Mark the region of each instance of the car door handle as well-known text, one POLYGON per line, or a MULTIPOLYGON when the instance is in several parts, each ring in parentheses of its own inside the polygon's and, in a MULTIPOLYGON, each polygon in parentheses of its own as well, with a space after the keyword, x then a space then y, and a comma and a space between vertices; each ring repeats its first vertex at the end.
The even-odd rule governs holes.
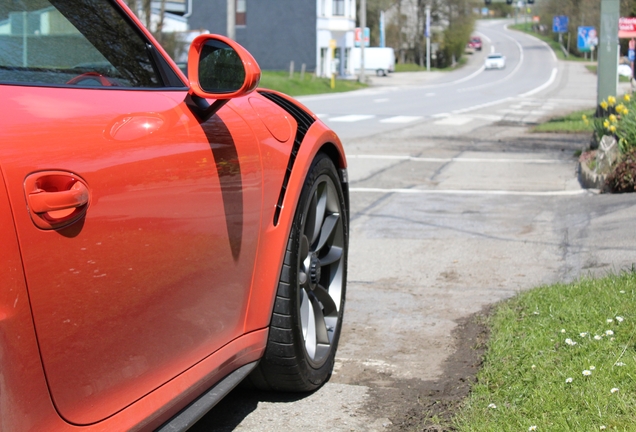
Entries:
POLYGON ((56 171, 42 171, 33 173, 27 176, 24 183, 25 195, 31 219, 38 228, 46 230, 63 228, 85 217, 91 201, 91 195, 88 185, 85 180, 72 172, 55 170, 56 171))
POLYGON ((48 192, 41 189, 37 189, 28 195, 29 206, 32 211, 38 214, 80 207, 88 203, 89 195, 88 188, 81 182, 77 180, 68 191, 48 192))

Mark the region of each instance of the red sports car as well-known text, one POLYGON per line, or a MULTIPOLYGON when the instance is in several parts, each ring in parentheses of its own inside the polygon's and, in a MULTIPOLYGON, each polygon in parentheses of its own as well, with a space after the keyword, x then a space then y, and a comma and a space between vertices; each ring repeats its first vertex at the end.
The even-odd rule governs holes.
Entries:
POLYGON ((245 377, 259 388, 305 392, 323 385, 332 371, 344 310, 348 241, 348 192, 345 154, 338 137, 302 105, 280 93, 258 88, 260 70, 254 58, 237 43, 221 36, 202 35, 190 46, 187 78, 121 0, 19 0, 0 3, 0 264, 0 431, 60 431, 185 430, 245 377))
POLYGON ((474 49, 478 51, 482 51, 482 42, 481 38, 477 36, 472 36, 468 44, 468 47, 474 49))

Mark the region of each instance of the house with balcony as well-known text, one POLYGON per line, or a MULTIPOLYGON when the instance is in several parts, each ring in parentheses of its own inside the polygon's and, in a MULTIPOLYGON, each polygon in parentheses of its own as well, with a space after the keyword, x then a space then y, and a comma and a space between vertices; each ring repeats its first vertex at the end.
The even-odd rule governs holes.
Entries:
MULTIPOLYGON (((292 60, 296 71, 300 70, 304 63, 307 72, 314 72, 319 76, 331 76, 332 71, 341 76, 353 75, 353 70, 350 60, 351 49, 354 45, 354 34, 356 14, 356 0, 235 0, 235 39, 251 52, 263 70, 289 70, 292 60)), ((211 33, 227 35, 227 0, 191 0, 191 11, 187 21, 191 30, 207 30, 211 33)))

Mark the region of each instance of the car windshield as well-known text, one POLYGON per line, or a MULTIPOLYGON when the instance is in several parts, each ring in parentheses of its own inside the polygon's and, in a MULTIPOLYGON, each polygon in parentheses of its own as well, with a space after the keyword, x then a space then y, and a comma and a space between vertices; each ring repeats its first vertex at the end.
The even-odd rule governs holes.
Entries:
POLYGON ((488 59, 499 59, 503 57, 500 55, 490 55, 489 54, 488 59))
POLYGON ((73 83, 73 79, 84 74, 100 75, 107 78, 111 85, 130 87, 157 87, 162 85, 155 68, 147 43, 141 35, 108 0, 22 0, 0 2, 0 82, 11 83, 32 83, 48 85, 62 85, 73 83))

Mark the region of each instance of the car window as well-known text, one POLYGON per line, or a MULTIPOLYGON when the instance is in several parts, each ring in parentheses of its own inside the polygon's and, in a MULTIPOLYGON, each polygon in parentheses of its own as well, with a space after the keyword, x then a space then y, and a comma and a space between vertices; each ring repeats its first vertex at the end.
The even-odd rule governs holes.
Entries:
POLYGON ((1 0, 0 5, 0 83, 23 83, 49 85, 116 87, 162 87, 163 82, 153 60, 153 48, 121 13, 108 0, 1 0))

